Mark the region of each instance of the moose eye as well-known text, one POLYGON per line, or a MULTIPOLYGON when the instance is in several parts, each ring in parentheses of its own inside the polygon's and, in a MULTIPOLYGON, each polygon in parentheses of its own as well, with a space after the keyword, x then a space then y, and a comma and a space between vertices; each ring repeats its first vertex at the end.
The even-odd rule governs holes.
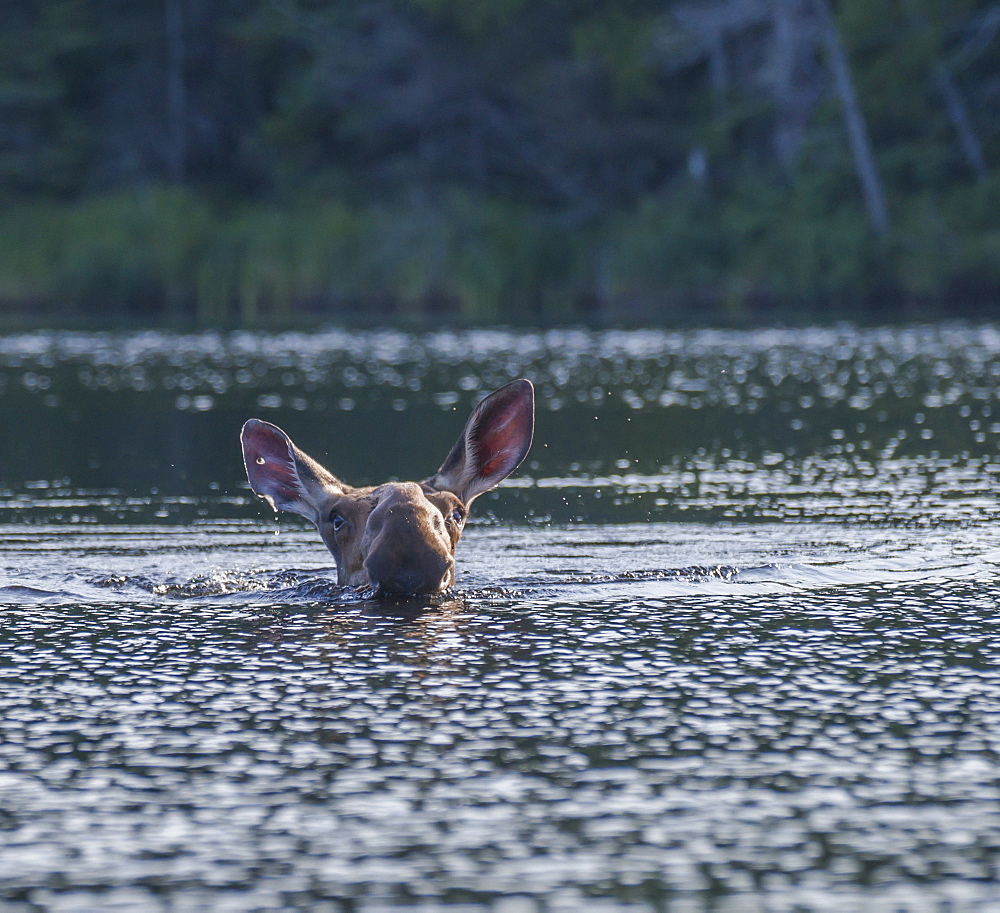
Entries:
POLYGON ((465 521, 466 515, 464 511, 460 508, 455 508, 451 514, 451 518, 456 524, 461 525, 465 521))
POLYGON ((345 518, 341 515, 332 512, 329 521, 332 525, 335 532, 339 531, 343 527, 346 522, 345 518))

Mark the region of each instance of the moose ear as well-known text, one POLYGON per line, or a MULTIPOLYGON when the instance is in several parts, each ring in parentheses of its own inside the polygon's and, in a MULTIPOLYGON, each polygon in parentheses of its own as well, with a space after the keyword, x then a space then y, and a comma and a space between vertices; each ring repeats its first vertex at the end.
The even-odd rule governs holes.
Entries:
POLYGON ((338 480, 318 463, 296 447, 288 436, 278 427, 268 422, 251 418, 243 426, 241 440, 247 476, 252 489, 257 495, 267 500, 275 510, 286 510, 300 514, 318 526, 325 502, 332 496, 342 493, 345 487, 338 480))
POLYGON ((480 402, 469 417, 461 436, 436 474, 426 481, 432 488, 453 492, 467 505, 479 495, 493 488, 514 471, 528 453, 532 442, 534 423, 534 390, 529 380, 519 379, 492 393, 480 402))

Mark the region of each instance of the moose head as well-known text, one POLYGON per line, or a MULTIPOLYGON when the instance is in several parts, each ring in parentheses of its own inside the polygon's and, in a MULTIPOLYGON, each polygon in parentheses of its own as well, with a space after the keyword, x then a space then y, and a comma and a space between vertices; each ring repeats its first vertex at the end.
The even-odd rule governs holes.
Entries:
POLYGON ((519 379, 491 393, 474 408, 460 436, 436 473, 422 482, 393 482, 358 488, 347 485, 297 447, 279 427, 257 418, 246 421, 240 438, 250 487, 276 509, 300 514, 313 522, 337 563, 338 583, 396 595, 415 595, 441 593, 455 582, 455 552, 473 500, 505 479, 522 462, 531 445, 534 422, 534 390, 529 380, 519 379))

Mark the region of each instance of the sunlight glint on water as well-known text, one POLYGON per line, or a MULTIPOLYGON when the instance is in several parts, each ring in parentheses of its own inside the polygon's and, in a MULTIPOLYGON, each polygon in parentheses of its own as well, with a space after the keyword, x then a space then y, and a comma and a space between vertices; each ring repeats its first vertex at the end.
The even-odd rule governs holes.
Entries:
POLYGON ((449 332, 414 334, 392 331, 216 335, 38 333, 1 337, 0 601, 0 907, 19 911, 326 909, 342 911, 823 911, 988 913, 1000 908, 1000 717, 998 473, 1000 334, 995 326, 860 330, 449 332), (537 436, 529 462, 500 491, 481 498, 459 551, 457 591, 419 604, 377 603, 338 588, 330 557, 301 520, 275 516, 246 489, 236 436, 251 414, 273 421, 353 484, 433 473, 478 396, 516 376, 530 376, 538 391, 537 436))

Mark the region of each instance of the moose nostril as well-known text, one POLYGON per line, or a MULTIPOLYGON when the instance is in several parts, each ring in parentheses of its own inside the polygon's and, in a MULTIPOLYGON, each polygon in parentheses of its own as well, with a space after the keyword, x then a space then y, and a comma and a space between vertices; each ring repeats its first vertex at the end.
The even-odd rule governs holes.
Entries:
POLYGON ((385 560, 379 555, 373 554, 364 562, 371 586, 378 591, 399 595, 423 595, 441 592, 451 584, 453 562, 443 556, 433 556, 416 563, 385 560))

